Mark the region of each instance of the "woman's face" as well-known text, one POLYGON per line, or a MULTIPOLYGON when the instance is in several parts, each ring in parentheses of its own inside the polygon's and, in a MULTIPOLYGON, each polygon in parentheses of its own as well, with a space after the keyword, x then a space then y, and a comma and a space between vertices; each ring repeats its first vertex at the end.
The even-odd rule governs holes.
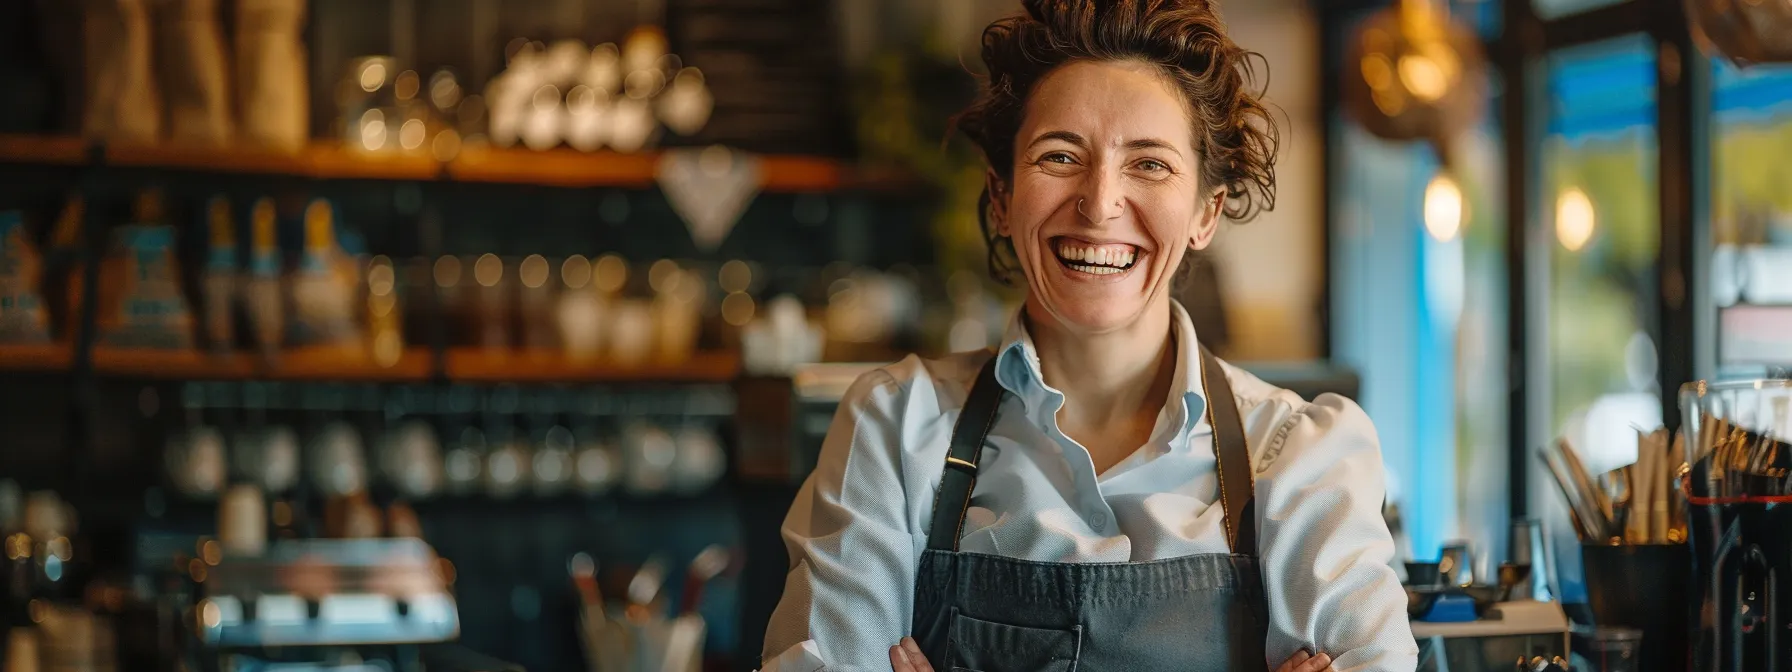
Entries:
POLYGON ((999 233, 1011 238, 1030 288, 1028 301, 1038 320, 1040 308, 1075 333, 1103 333, 1127 327, 1152 308, 1167 301, 1172 278, 1187 250, 1207 247, 1217 226, 1220 192, 1202 190, 1187 105, 1170 80, 1151 65, 1135 62, 1072 62, 1048 74, 1033 88, 1016 141, 1012 181, 1005 186, 992 174, 992 217, 999 233))

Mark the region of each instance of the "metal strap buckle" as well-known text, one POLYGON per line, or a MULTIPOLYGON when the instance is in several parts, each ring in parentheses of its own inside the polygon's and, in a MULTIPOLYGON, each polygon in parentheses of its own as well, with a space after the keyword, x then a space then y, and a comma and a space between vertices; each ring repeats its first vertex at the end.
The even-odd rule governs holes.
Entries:
POLYGON ((953 456, 948 456, 946 459, 948 466, 956 466, 973 477, 977 474, 978 468, 976 464, 953 456))

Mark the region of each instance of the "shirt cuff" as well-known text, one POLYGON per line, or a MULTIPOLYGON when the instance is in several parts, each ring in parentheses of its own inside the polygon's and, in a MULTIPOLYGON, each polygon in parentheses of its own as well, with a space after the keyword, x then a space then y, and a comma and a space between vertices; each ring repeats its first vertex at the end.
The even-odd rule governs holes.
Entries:
POLYGON ((786 649, 774 658, 763 660, 760 672, 821 672, 827 667, 814 640, 806 640, 786 649))

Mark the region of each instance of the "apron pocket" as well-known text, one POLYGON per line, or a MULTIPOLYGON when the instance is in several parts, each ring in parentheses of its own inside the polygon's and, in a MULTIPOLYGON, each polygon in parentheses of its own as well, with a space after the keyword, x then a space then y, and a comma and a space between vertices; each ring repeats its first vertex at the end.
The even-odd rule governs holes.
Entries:
POLYGON ((948 647, 949 669, 967 672, 1074 672, 1080 648, 1081 625, 1066 630, 1038 628, 1001 624, 965 616, 953 608, 948 647))

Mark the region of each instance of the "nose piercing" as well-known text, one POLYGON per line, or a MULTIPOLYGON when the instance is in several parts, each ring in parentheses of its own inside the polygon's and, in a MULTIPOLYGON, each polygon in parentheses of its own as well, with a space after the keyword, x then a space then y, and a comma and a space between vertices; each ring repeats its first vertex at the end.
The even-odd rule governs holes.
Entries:
MULTIPOLYGON (((1086 198, 1079 198, 1076 208, 1077 212, 1085 218, 1093 221, 1093 218, 1090 218, 1083 209, 1086 198)), ((1124 206, 1124 201, 1116 201, 1116 206, 1117 210, 1123 210, 1124 206)))

